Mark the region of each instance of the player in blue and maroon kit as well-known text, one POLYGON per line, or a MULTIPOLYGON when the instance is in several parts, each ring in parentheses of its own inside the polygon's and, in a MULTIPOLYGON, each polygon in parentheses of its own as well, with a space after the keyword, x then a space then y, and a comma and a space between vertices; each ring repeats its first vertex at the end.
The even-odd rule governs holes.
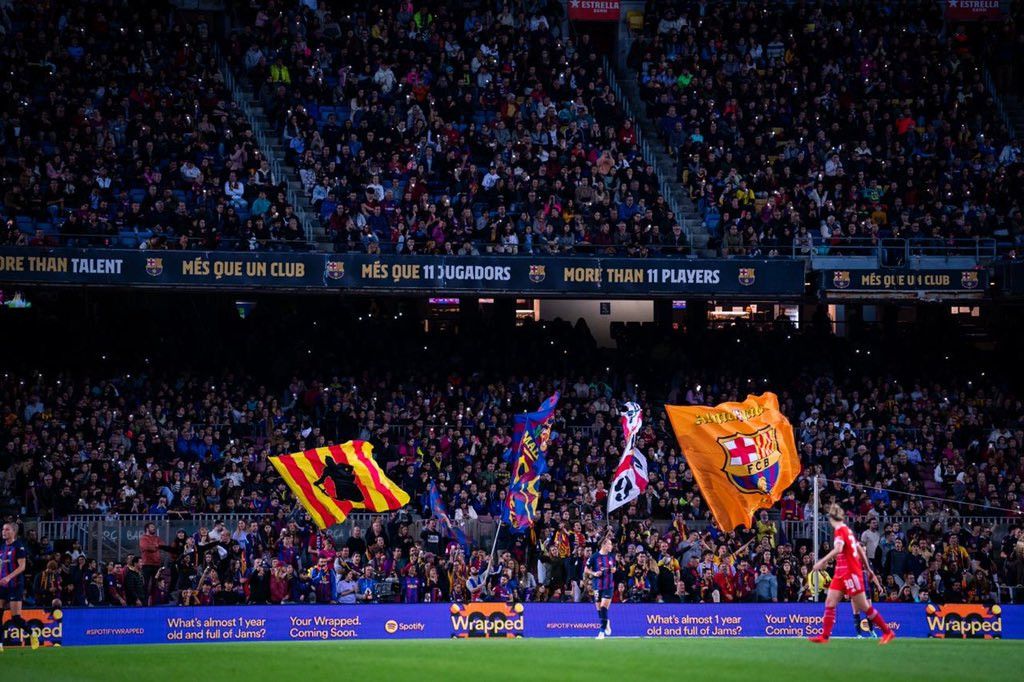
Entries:
POLYGON ((592 584, 595 602, 601 622, 601 629, 596 638, 601 639, 611 635, 610 621, 608 615, 608 610, 611 603, 614 590, 614 575, 615 559, 612 553, 613 544, 611 538, 605 538, 601 544, 600 551, 589 558, 585 571, 586 576, 592 578, 592 584))
POLYGON ((20 636, 8 636, 15 628, 23 629, 24 625, 21 613, 25 589, 25 573, 27 560, 27 551, 25 546, 17 537, 17 526, 12 523, 5 523, 2 528, 2 536, 3 542, 0 546, 0 622, 3 622, 3 611, 6 606, 10 609, 11 617, 0 632, 0 651, 2 651, 4 640, 10 640, 12 644, 23 640, 20 636))
POLYGON ((840 506, 832 503, 827 512, 827 517, 834 530, 833 550, 813 565, 813 570, 820 571, 834 558, 836 562, 835 576, 829 588, 826 598, 822 634, 811 638, 811 642, 824 644, 828 642, 836 619, 836 607, 844 595, 849 596, 854 608, 882 631, 883 635, 879 643, 885 645, 894 638, 895 634, 865 596, 865 566, 868 578, 875 579, 874 573, 870 571, 866 553, 844 522, 844 513, 840 506))

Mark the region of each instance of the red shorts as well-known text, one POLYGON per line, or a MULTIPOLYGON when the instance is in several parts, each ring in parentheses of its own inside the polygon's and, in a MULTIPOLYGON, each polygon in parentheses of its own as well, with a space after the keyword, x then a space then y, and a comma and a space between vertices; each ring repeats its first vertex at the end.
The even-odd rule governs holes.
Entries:
POLYGON ((836 575, 829 587, 830 590, 836 590, 841 592, 846 596, 851 597, 865 593, 865 589, 862 576, 854 573, 845 573, 840 575, 836 575))

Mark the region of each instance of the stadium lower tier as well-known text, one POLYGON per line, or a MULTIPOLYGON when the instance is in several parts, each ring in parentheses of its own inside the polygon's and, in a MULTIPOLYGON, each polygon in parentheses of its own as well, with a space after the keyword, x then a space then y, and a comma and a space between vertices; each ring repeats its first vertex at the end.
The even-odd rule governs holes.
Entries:
MULTIPOLYGON (((439 603, 414 605, 231 607, 188 608, 25 610, 19 638, 27 646, 34 635, 41 646, 64 646, 243 642, 250 641, 319 641, 365 639, 533 638, 595 637, 599 627, 594 607, 584 604, 439 603)), ((614 604, 609 613, 614 637, 690 638, 695 637, 748 637, 801 638, 821 634, 823 609, 821 604, 761 604, 735 605, 649 604, 614 604)), ((953 639, 1024 639, 1024 606, 880 604, 878 608, 899 637, 953 639)), ((833 637, 856 636, 850 605, 842 604, 833 637)))

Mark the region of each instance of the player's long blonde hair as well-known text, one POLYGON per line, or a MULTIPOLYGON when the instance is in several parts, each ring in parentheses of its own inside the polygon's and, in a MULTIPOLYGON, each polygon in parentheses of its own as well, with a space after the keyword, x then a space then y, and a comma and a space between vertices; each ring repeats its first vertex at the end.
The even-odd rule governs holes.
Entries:
POLYGON ((845 518, 844 512, 841 506, 836 503, 832 503, 827 507, 826 512, 828 518, 837 522, 842 522, 845 518))

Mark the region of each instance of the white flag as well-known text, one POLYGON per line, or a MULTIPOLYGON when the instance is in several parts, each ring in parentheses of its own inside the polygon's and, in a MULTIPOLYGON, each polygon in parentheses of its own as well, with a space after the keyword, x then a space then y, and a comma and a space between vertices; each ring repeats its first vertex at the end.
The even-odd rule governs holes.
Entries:
POLYGON ((621 420, 625 441, 625 445, 621 459, 613 477, 608 496, 608 514, 638 497, 648 486, 648 476, 646 459, 636 446, 636 438, 642 426, 642 409, 636 402, 627 402, 621 414, 621 420))

